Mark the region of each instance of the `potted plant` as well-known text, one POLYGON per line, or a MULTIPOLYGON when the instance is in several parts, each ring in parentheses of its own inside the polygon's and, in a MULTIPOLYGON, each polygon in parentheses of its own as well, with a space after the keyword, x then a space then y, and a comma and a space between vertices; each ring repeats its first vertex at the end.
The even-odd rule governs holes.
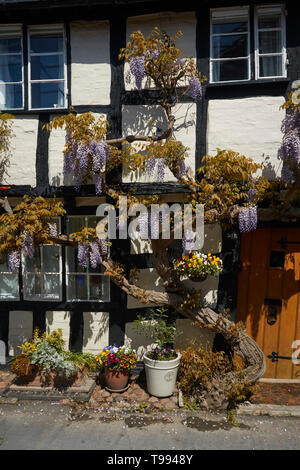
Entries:
POLYGON ((81 384, 88 372, 96 368, 97 363, 92 355, 85 353, 76 353, 64 350, 64 342, 61 329, 56 330, 47 335, 44 333, 40 335, 38 329, 35 329, 33 337, 30 341, 27 341, 20 346, 21 353, 15 357, 11 367, 12 372, 16 374, 19 383, 23 385, 64 387, 81 384))
POLYGON ((164 307, 151 311, 148 319, 139 315, 137 320, 135 320, 135 324, 137 332, 152 340, 155 346, 151 350, 146 352, 143 357, 145 368, 147 387, 148 393, 159 398, 171 396, 174 392, 179 365, 181 356, 179 352, 173 349, 173 345, 176 333, 176 328, 172 325, 168 324, 168 309, 164 307))
POLYGON ((207 279, 208 276, 212 276, 216 275, 221 272, 223 268, 222 261, 219 257, 215 256, 210 253, 206 254, 196 251, 177 259, 174 263, 174 268, 177 273, 184 279, 188 278, 192 281, 197 282, 202 282, 207 279))
POLYGON ((114 345, 105 347, 100 354, 101 355, 96 356, 96 361, 104 367, 105 380, 106 384, 106 390, 113 392, 122 392, 127 390, 130 371, 136 364, 136 356, 134 350, 123 346, 118 347, 114 345))

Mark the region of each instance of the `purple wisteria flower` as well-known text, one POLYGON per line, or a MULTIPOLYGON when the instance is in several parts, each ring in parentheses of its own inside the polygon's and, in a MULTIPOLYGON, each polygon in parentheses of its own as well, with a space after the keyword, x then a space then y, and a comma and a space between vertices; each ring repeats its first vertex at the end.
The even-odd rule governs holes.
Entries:
POLYGON ((100 195, 102 192, 102 174, 100 173, 95 173, 94 175, 95 191, 97 195, 100 195))
POLYGON ((158 180, 159 182, 163 182, 165 177, 165 165, 163 159, 158 159, 157 166, 157 172, 158 180))
POLYGON ((156 163, 156 159, 154 158, 148 158, 146 161, 145 165, 146 171, 149 176, 153 176, 156 163))
POLYGON ((16 271, 18 271, 20 264, 20 252, 16 250, 15 250, 8 252, 7 259, 7 261, 8 267, 11 272, 16 271))
POLYGON ((241 208, 240 213, 239 211, 238 218, 239 228, 241 233, 246 233, 256 229, 257 227, 257 207, 252 205, 253 206, 245 207, 241 208))
POLYGON ((100 239, 98 240, 100 248, 100 252, 103 256, 107 255, 108 251, 108 247, 104 240, 102 239, 100 239))
POLYGON ((33 237, 26 231, 24 231, 22 235, 23 235, 22 250, 23 255, 26 256, 33 257, 34 253, 34 248, 33 237))
POLYGON ((51 224, 51 223, 48 224, 50 235, 50 236, 55 238, 56 237, 58 236, 58 232, 56 223, 51 224))
POLYGON ((87 268, 87 264, 89 251, 89 245, 88 245, 85 243, 80 243, 79 242, 78 247, 77 257, 79 265, 84 268, 87 268))
POLYGON ((300 133, 300 111, 297 110, 290 114, 286 114, 286 115, 282 122, 281 127, 281 132, 285 134, 286 134, 292 131, 296 130, 300 133))
POLYGON ((175 177, 179 179, 180 178, 186 175, 186 166, 184 161, 180 161, 177 167, 174 171, 174 173, 175 177))
POLYGON ((98 142, 94 140, 89 144, 89 150, 92 156, 93 162, 93 169, 95 172, 102 171, 105 167, 108 155, 107 150, 107 142, 103 141, 98 142))
POLYGON ((196 100, 197 98, 201 98, 202 96, 202 86, 199 78, 195 76, 194 76, 190 78, 189 86, 190 88, 189 93, 192 98, 196 100))
POLYGON ((89 247, 90 245, 90 262, 93 269, 96 269, 98 265, 101 265, 102 260, 101 256, 98 242, 90 242, 89 247))
POLYGON ((135 79, 136 85, 139 91, 142 87, 142 81, 145 75, 145 60, 143 56, 135 56, 130 58, 130 63, 129 61, 130 69, 130 70, 135 79))

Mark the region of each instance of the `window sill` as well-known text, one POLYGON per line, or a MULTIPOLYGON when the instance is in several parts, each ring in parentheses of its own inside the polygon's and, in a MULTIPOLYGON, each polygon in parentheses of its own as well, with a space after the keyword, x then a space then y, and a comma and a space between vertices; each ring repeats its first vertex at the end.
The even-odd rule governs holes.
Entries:
POLYGON ((69 108, 60 108, 58 109, 54 108, 51 108, 47 109, 30 109, 32 110, 24 109, 2 109, 0 110, 2 113, 6 113, 14 115, 25 115, 23 114, 35 115, 44 113, 51 114, 65 114, 69 112, 69 108))
POLYGON ((249 86, 253 86, 267 84, 265 85, 276 84, 280 84, 289 83, 290 79, 286 77, 280 77, 276 78, 271 78, 252 80, 235 81, 223 82, 208 83, 205 87, 211 89, 215 88, 232 87, 249 86))

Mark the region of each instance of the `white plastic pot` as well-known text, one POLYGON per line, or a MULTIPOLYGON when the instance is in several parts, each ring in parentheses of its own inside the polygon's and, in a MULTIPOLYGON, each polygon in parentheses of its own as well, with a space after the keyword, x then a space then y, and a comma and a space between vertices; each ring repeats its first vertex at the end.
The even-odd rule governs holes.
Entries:
POLYGON ((148 393, 154 396, 159 398, 171 396, 173 394, 176 382, 177 374, 180 362, 181 355, 178 352, 177 358, 167 361, 161 361, 155 360, 148 358, 146 353, 143 357, 145 368, 147 387, 148 393))

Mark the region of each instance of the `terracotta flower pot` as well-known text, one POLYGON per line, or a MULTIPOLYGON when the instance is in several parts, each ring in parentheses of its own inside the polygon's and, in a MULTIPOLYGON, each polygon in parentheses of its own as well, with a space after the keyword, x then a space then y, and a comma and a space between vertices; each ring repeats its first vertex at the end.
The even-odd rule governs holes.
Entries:
POLYGON ((124 391, 128 388, 129 372, 128 370, 112 369, 111 369, 107 367, 104 368, 105 378, 106 388, 108 391, 119 392, 124 391))

